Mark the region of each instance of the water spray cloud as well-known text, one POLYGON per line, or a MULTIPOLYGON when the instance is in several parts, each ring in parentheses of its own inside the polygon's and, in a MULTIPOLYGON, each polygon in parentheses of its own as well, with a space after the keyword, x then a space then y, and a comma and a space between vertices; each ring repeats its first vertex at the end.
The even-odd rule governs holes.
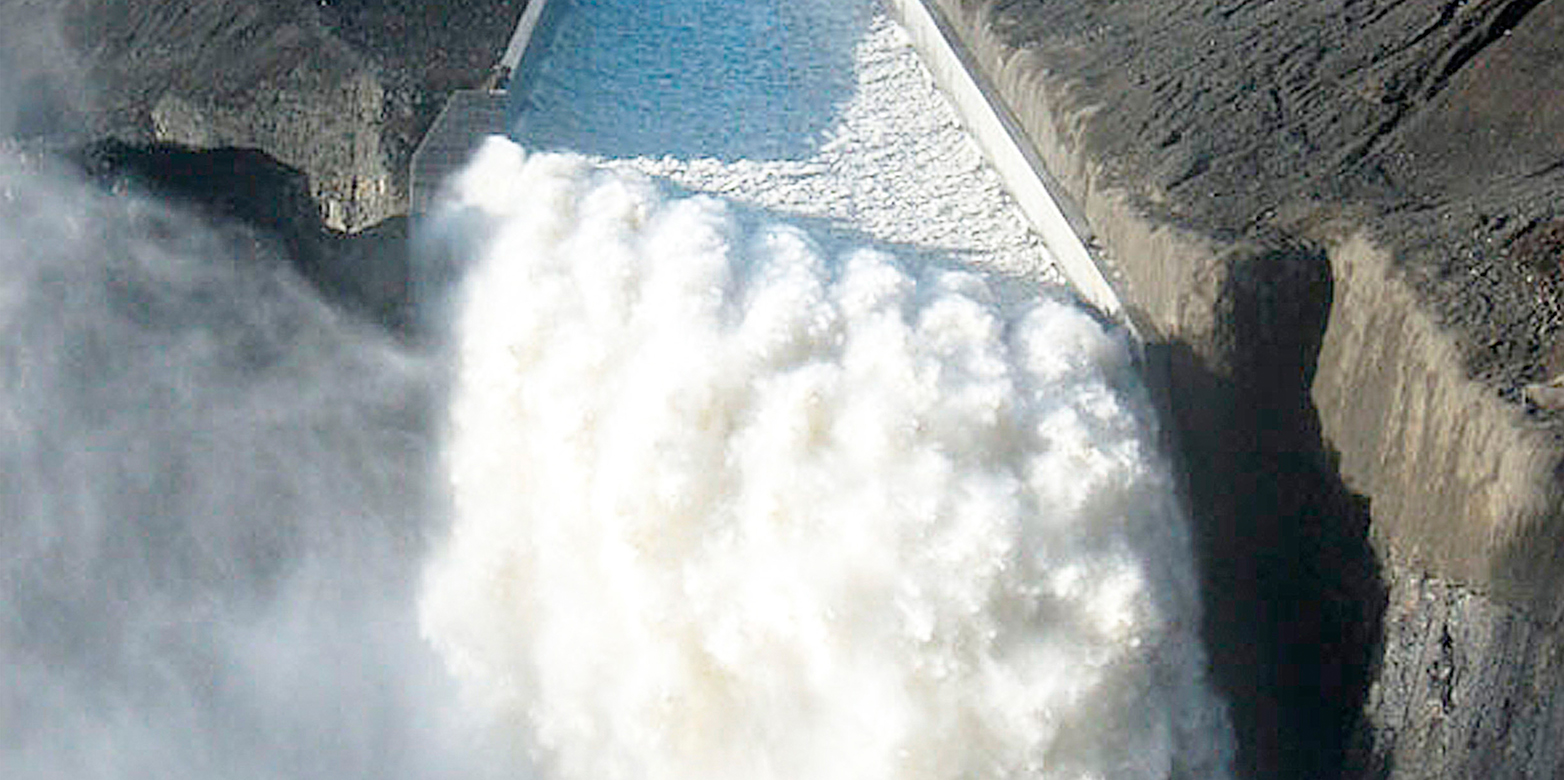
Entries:
POLYGON ((405 351, 388 336, 333 311, 253 232, 209 226, 187 214, 134 195, 110 196, 76 180, 0 154, 0 514, 0 775, 10 778, 404 777, 473 776, 443 740, 439 667, 415 633, 411 590, 432 516, 428 475, 434 388, 427 361, 405 351))
POLYGON ((711 197, 668 198, 649 180, 492 140, 456 188, 448 217, 477 239, 477 260, 456 300, 456 372, 445 457, 457 516, 449 538, 426 570, 421 624, 496 740, 516 746, 554 778, 719 778, 1224 777, 1232 745, 1223 708, 1206 686, 1189 542, 1125 344, 1082 310, 1047 300, 1018 308, 997 305, 980 276, 948 268, 908 268, 871 248, 830 253, 795 227, 746 217, 711 197))

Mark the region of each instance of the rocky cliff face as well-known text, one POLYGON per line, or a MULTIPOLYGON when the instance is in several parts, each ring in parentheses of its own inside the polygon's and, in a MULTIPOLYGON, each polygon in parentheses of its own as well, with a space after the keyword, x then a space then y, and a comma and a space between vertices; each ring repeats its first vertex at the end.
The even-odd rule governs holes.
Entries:
POLYGON ((942 9, 1103 243, 1128 306, 1142 317, 1170 368, 1174 413, 1192 468, 1189 494, 1201 523, 1212 662, 1232 699, 1247 772, 1254 777, 1544 778, 1564 771, 1560 545, 1564 534, 1564 428, 1536 384, 1560 372, 1560 203, 1564 203, 1564 146, 1555 121, 1564 102, 1564 2, 1555 0, 1324 2, 929 0, 942 9))
POLYGON ((211 218, 245 226, 270 242, 324 293, 347 308, 399 330, 407 325, 406 249, 409 164, 413 151, 451 91, 480 86, 490 79, 525 0, 488 0, 451 4, 390 0, 70 0, 60 3, 21 0, 0 5, 0 144, 67 155, 106 186, 143 188, 206 213, 211 218))
POLYGON ((347 311, 402 333, 412 324, 407 217, 395 216, 355 233, 342 233, 324 224, 307 175, 256 149, 226 147, 199 149, 163 143, 133 144, 111 139, 95 142, 72 152, 73 162, 92 179, 110 191, 136 191, 200 214, 209 222, 249 232, 256 241, 273 245, 271 255, 285 260, 328 299, 347 311))
POLYGON ((408 159, 451 89, 476 87, 489 76, 524 5, 523 0, 483 0, 452 5, 443 3, 291 0, 69 0, 60 4, 21 1, 0 9, 9 77, 0 101, 13 107, 0 120, 14 134, 71 144, 108 136, 132 143, 163 142, 198 148, 239 147, 259 149, 306 174, 327 226, 339 231, 355 232, 406 210, 408 159))

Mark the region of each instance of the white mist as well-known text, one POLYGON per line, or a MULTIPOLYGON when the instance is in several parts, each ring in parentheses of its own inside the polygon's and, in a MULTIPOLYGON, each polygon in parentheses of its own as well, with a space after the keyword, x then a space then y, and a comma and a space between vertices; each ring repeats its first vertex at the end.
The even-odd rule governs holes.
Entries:
POLYGON ((251 232, 207 225, 187 213, 131 194, 114 196, 0 152, 0 777, 16 780, 478 777, 457 728, 446 717, 455 707, 439 662, 420 639, 412 605, 426 538, 437 528, 430 462, 438 397, 432 365, 377 330, 334 311, 251 232))
POLYGON ((1189 541, 1149 412, 1122 339, 1074 306, 1047 300, 1000 307, 979 275, 934 267, 909 268, 875 249, 829 251, 790 225, 745 217, 715 198, 664 196, 650 180, 492 140, 458 184, 451 209, 476 230, 475 265, 457 298, 456 371, 445 453, 456 516, 448 539, 426 570, 421 623, 491 737, 554 778, 1197 778, 1226 776, 1232 747, 1224 709, 1206 686, 1189 541))

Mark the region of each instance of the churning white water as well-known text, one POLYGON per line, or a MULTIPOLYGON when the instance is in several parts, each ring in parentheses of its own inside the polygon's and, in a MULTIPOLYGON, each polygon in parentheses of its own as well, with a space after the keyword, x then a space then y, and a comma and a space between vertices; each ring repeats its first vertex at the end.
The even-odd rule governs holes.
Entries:
POLYGON ((1124 336, 1046 290, 1058 277, 898 30, 875 2, 683 0, 568 2, 522 92, 518 137, 531 148, 568 148, 576 154, 530 154, 494 140, 455 185, 443 224, 474 265, 454 300, 455 377, 445 456, 455 513, 450 537, 428 567, 419 609, 425 634, 464 688, 466 705, 497 741, 552 778, 1224 778, 1233 748, 1224 709, 1207 687, 1189 542, 1124 336))
POLYGON ((1232 748, 1225 712, 1206 685, 1189 544, 1149 408, 1121 333, 1047 291, 1048 263, 894 28, 873 3, 819 0, 599 0, 565 10, 602 15, 553 31, 556 50, 608 59, 545 58, 522 116, 525 142, 583 153, 543 155, 495 140, 461 177, 429 235, 464 274, 454 293, 423 315, 448 331, 449 354, 417 352, 328 305, 250 233, 219 228, 135 195, 114 196, 0 157, 0 778, 603 778, 845 778, 1225 778, 1232 748))
POLYGON ((493 139, 458 184, 452 208, 484 236, 458 302, 456 374, 446 455, 456 513, 450 537, 428 568, 420 608, 425 634, 464 686, 471 710, 555 778, 1180 778, 1225 776, 1230 746, 1223 709, 1205 685, 1189 540, 1124 339, 1075 306, 1047 299, 1001 307, 980 275, 939 266, 909 267, 878 249, 830 251, 800 229, 705 196, 668 197, 652 180, 493 139))

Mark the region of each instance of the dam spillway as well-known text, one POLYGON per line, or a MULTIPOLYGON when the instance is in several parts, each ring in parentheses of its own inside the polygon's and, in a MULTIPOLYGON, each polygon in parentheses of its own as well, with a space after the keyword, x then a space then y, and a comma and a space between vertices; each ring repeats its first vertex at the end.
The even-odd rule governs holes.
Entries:
MULTIPOLYGON (((1042 245, 914 53, 905 33, 884 10, 867 3, 783 9, 768 4, 716 3, 555 3, 545 12, 550 21, 527 48, 528 61, 512 80, 509 132, 526 148, 569 150, 670 181, 692 192, 708 193, 809 221, 849 224, 867 240, 907 246, 922 254, 973 259, 1008 277, 1055 287, 1064 281, 1042 245)), ((452 106, 464 115, 478 118, 478 108, 452 106)))
POLYGON ((561 3, 512 82, 512 139, 486 143, 430 219, 464 226, 453 239, 472 262, 452 298, 456 363, 447 454, 455 508, 452 539, 433 562, 421 610, 427 635, 495 722, 519 724, 558 777, 1226 776, 1232 748, 1223 708, 1205 685, 1190 546, 1144 391, 1133 377, 1130 336, 1073 305, 1057 270, 898 26, 877 3, 561 3), (503 594, 488 588, 495 579, 516 580, 503 594))
POLYGON ((2 168, 6 321, 3 501, 12 556, 4 568, 4 768, 10 777, 949 777, 1224 777, 1232 749, 1222 706, 1207 688, 1187 531, 1126 333, 1068 301, 1046 259, 895 27, 873 3, 567 3, 560 12, 613 13, 574 33, 565 15, 542 34, 571 56, 606 52, 569 37, 621 29, 632 52, 681 36, 695 96, 665 90, 684 70, 614 66, 633 80, 582 117, 549 107, 600 82, 552 81, 549 60, 515 90, 519 144, 490 142, 428 216, 426 237, 459 265, 430 313, 450 340, 427 348, 399 343, 340 314, 252 244, 135 193, 106 195, 34 171, 2 168), (669 125, 642 124, 670 105, 669 125), (731 90, 730 71, 756 81, 731 90))

